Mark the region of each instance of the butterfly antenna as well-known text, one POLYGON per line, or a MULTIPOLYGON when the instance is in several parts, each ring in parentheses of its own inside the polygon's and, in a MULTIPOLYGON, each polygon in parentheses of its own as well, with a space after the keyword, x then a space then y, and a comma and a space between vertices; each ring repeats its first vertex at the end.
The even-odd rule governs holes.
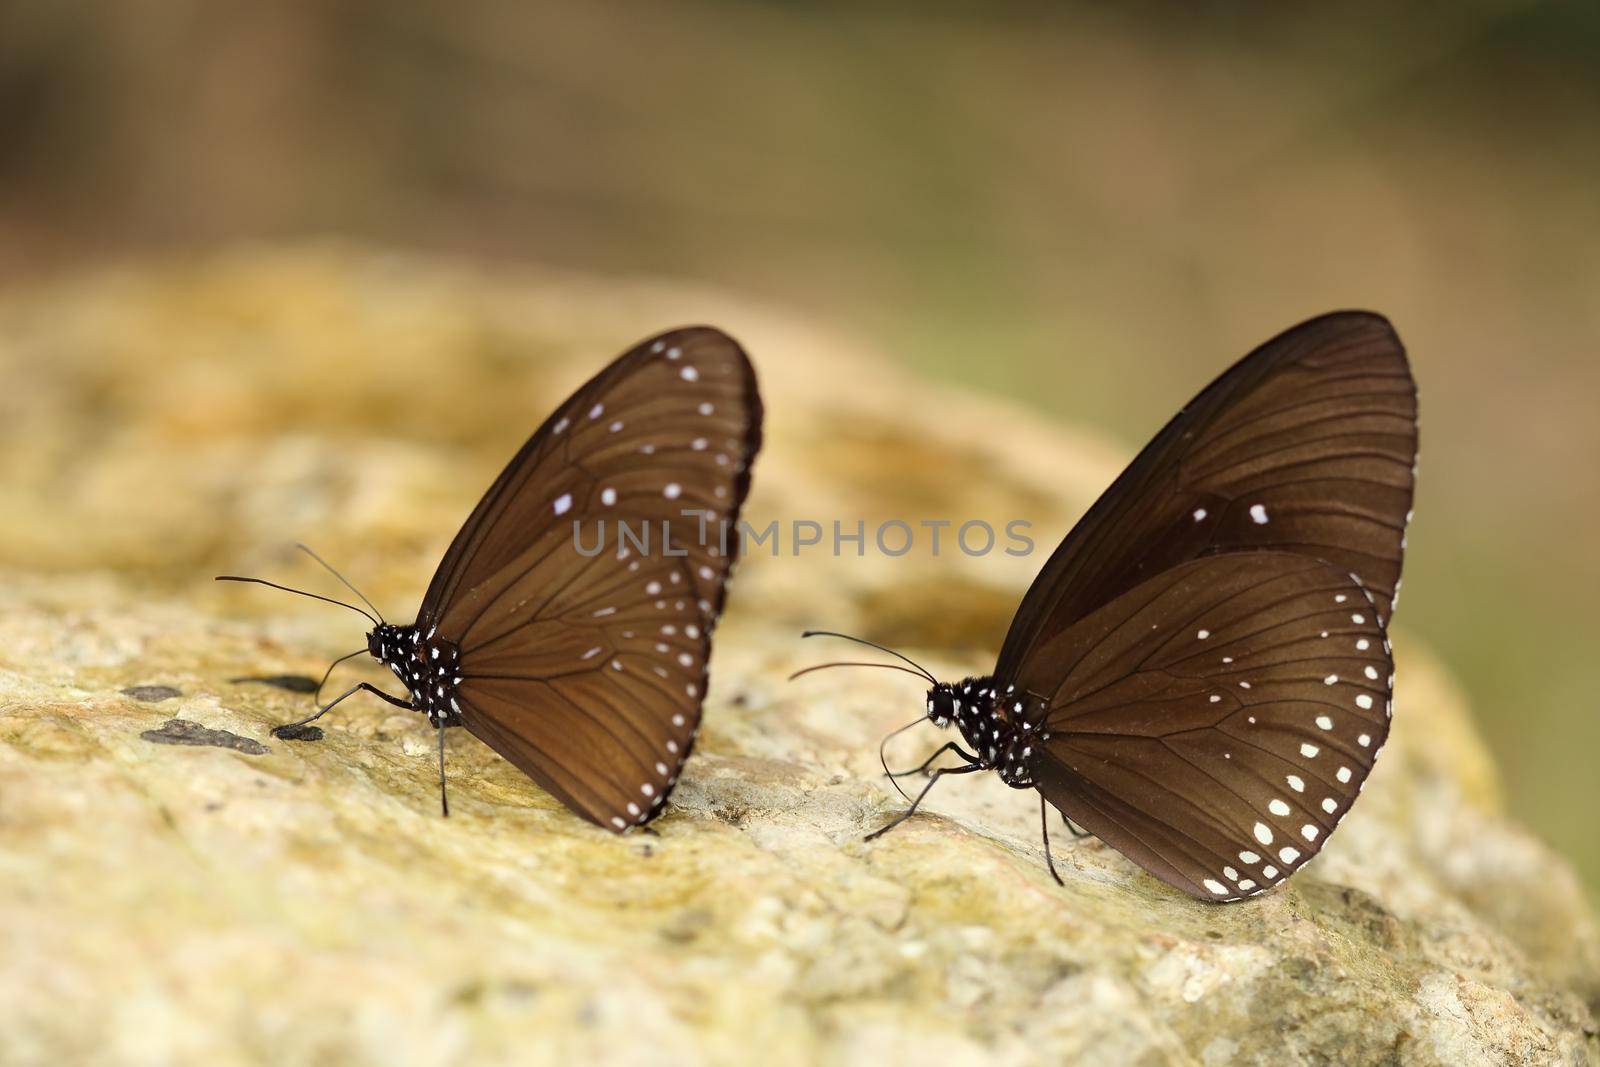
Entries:
POLYGON ((384 622, 382 614, 370 600, 356 587, 338 571, 304 543, 297 543, 297 547, 321 565, 350 590, 377 616, 380 623, 384 622))
POLYGON ((816 671, 838 667, 872 667, 897 670, 918 677, 926 677, 917 672, 895 664, 890 664, 850 661, 840 661, 811 666, 800 670, 790 675, 787 680, 792 681, 806 674, 816 671))
POLYGON ((922 666, 900 652, 861 638, 837 632, 807 630, 802 633, 802 639, 817 636, 827 636, 845 639, 877 649, 895 657, 909 664, 932 684, 938 685, 937 679, 922 666))
POLYGON ((350 603, 302 590, 296 589, 258 578, 241 576, 225 575, 216 576, 214 580, 258 584, 344 607, 363 615, 375 625, 381 625, 383 621, 367 611, 350 603))

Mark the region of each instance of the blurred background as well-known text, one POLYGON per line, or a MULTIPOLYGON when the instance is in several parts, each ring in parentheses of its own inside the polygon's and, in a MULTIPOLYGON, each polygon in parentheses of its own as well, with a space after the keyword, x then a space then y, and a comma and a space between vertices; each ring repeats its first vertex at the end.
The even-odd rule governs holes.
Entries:
POLYGON ((1101 430, 1131 453, 1191 394, 1248 348, 1302 318, 1340 306, 1387 312, 1412 350, 1423 399, 1421 477, 1400 624, 1436 646, 1463 678, 1505 774, 1512 806, 1600 885, 1600 686, 1596 683, 1600 421, 1600 5, 1481 0, 1411 5, 804 3, 422 3, 415 0, 132 0, 0 2, 0 281, 11 283, 144 255, 177 255, 233 243, 334 236, 475 258, 711 282, 867 339, 906 365, 1101 430))

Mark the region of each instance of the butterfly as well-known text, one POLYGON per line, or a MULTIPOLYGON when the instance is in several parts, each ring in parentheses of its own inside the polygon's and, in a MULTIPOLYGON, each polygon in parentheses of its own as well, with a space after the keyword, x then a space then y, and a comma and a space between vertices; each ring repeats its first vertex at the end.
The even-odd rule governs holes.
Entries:
POLYGON ((478 503, 443 556, 411 625, 390 624, 354 586, 333 571, 371 610, 257 579, 228 575, 217 580, 254 582, 340 604, 366 615, 373 624, 365 648, 334 662, 367 653, 392 672, 407 692, 396 697, 364 681, 305 718, 278 731, 288 737, 359 691, 423 714, 438 733, 441 805, 448 816, 444 785, 445 730, 463 726, 581 817, 619 833, 658 815, 695 743, 707 688, 711 641, 738 553, 737 523, 761 441, 763 409, 753 368, 739 344, 717 329, 702 326, 674 330, 646 340, 620 356, 561 404, 523 445, 478 503))
POLYGON ((1024 597, 991 674, 945 684, 893 649, 929 680, 925 719, 961 735, 912 772, 928 774, 927 784, 906 812, 870 837, 904 822, 941 777, 992 770, 1012 788, 1038 790, 1042 825, 1048 804, 1162 881, 1203 900, 1238 901, 1280 884, 1316 855, 1356 800, 1389 733, 1394 675, 1387 627, 1399 595, 1406 526, 1411 518, 1418 436, 1416 390, 1403 346, 1388 322, 1374 313, 1338 312, 1310 320, 1268 341, 1217 378, 1163 428, 1066 536, 1024 597), (943 752, 954 752, 961 764, 927 770, 943 752))

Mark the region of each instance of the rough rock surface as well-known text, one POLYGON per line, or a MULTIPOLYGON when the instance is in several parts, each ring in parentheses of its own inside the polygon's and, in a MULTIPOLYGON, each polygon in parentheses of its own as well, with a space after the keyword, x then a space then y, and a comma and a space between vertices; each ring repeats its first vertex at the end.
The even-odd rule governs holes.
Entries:
MULTIPOLYGON (((878 772, 877 739, 920 711, 917 683, 891 671, 837 670, 786 683, 787 673, 845 650, 796 640, 803 626, 825 625, 895 642, 950 678, 989 665, 1014 604, 1043 558, 907 555, 755 554, 740 572, 716 649, 702 741, 656 833, 613 837, 578 820, 469 735, 450 737, 452 818, 438 817, 431 736, 422 720, 372 700, 345 704, 316 743, 272 739, 269 728, 305 713, 306 694, 234 679, 310 675, 362 642, 361 620, 334 607, 207 581, 227 570, 333 589, 291 546, 302 538, 343 567, 392 618, 407 619, 450 535, 502 461, 561 395, 626 344, 661 326, 712 320, 743 339, 761 370, 771 416, 750 510, 755 520, 840 519, 1028 518, 1043 554, 1117 468, 1117 452, 994 404, 915 383, 867 354, 715 293, 668 286, 463 269, 348 248, 260 250, 45 282, 1 299, 0 647, 0 1063, 619 1064, 1579 1064, 1597 1057, 1600 934, 1569 868, 1501 813, 1494 771, 1458 694, 1402 622, 1394 735, 1362 801, 1322 855, 1284 889, 1231 907, 1200 904, 1167 890, 1101 844, 1056 836, 1065 890, 1045 873, 1031 798, 989 779, 942 782, 921 817, 871 845, 860 838, 902 806, 878 772), (260 745, 152 744, 174 719, 260 745)), ((904 764, 937 744, 931 726, 899 737, 891 752, 904 764)))

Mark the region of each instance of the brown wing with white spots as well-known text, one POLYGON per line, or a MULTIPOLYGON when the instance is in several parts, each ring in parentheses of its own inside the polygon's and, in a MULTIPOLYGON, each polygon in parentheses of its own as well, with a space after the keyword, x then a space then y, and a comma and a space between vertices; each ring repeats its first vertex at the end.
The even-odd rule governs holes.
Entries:
POLYGON ((608 551, 572 574, 534 572, 549 579, 553 592, 524 626, 463 648, 459 714, 468 729, 586 818, 618 831, 648 820, 666 800, 694 743, 706 688, 710 636, 681 560, 633 555, 621 560, 608 551))
POLYGON ((739 548, 735 528, 761 438, 762 411, 753 370, 739 345, 717 330, 696 326, 651 338, 620 357, 559 407, 504 470, 457 535, 430 587, 416 625, 460 646, 460 714, 465 725, 580 814, 615 831, 646 820, 660 807, 691 747, 705 693, 710 636, 724 605, 726 583, 739 548))
POLYGON ((1043 727, 1030 768, 1037 787, 1059 810, 1162 880, 1205 900, 1232 900, 1260 892, 1287 877, 1318 852, 1358 794, 1388 733, 1393 669, 1383 626, 1364 587, 1339 568, 1300 556, 1270 552, 1216 556, 1180 565, 1122 594, 1037 650, 1028 672, 1012 679, 1043 727))
POLYGON ((1359 576, 1386 620, 1398 596, 1405 527, 1411 513, 1417 446, 1416 391, 1403 347, 1386 319, 1367 312, 1338 312, 1307 321, 1264 344, 1220 376, 1173 418, 1081 519, 1051 557, 1019 608, 998 661, 997 676, 1013 677, 1038 649, 1077 621, 1153 576, 1189 560, 1231 552, 1277 550, 1323 559, 1359 576))
POLYGON ((562 404, 528 440, 477 505, 446 552, 424 598, 418 624, 447 630, 480 623, 518 571, 551 550, 544 537, 558 531, 570 542, 575 522, 590 536, 604 519, 614 544, 619 520, 635 535, 647 524, 656 536, 642 551, 661 553, 661 523, 669 524, 673 552, 685 549, 702 611, 714 620, 720 613, 724 584, 738 542, 730 535, 726 553, 718 535, 724 521, 731 532, 749 486, 749 466, 761 444, 762 409, 753 368, 738 343, 711 327, 689 327, 650 338, 615 360, 562 404), (699 536, 703 516, 708 536, 699 536))

